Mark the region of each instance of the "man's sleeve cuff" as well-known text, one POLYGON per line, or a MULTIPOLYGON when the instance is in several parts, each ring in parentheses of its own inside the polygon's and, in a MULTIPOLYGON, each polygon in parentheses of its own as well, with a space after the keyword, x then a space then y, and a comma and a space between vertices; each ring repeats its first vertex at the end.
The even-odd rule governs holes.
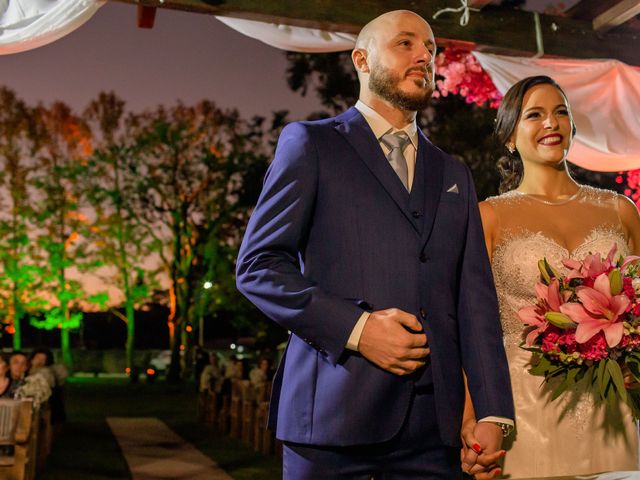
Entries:
POLYGON ((347 349, 354 351, 358 351, 358 347, 361 335, 367 320, 368 320, 370 313, 365 311, 361 315, 353 329, 351 334, 348 339, 346 346, 347 349))
POLYGON ((504 424, 508 425, 512 427, 514 426, 514 420, 502 417, 501 417, 490 416, 477 420, 478 423, 485 422, 487 422, 499 424, 504 424))

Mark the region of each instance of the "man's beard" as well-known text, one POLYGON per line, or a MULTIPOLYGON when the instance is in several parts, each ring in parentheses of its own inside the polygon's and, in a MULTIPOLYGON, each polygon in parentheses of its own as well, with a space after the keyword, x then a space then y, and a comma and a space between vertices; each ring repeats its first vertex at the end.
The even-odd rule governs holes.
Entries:
POLYGON ((410 111, 420 111, 428 106, 434 87, 433 83, 428 78, 423 93, 411 94, 402 91, 398 86, 401 79, 389 69, 381 66, 371 69, 369 80, 369 88, 372 92, 401 110, 410 111))

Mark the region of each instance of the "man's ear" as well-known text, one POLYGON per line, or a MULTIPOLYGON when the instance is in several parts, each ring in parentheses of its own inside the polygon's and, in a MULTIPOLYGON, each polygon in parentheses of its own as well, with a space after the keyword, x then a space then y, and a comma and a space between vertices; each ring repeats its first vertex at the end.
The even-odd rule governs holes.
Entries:
POLYGON ((369 73, 369 67, 367 59, 368 51, 362 48, 357 48, 352 51, 352 60, 355 67, 358 72, 363 73, 369 73))

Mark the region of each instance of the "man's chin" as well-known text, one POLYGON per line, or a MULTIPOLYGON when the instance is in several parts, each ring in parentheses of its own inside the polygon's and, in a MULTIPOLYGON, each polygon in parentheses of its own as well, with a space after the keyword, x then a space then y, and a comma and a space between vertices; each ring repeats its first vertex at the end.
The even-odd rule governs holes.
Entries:
POLYGON ((430 88, 426 88, 418 92, 403 92, 404 95, 396 96, 395 100, 396 106, 404 110, 417 111, 424 109, 428 106, 433 92, 430 88))

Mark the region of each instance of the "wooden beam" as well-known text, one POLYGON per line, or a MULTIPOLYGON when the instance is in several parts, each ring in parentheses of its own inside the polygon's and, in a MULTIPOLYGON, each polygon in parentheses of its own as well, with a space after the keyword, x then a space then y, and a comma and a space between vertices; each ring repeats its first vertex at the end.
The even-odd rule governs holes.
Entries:
POLYGON ((565 11, 566 15, 572 18, 591 21, 596 17, 605 11, 615 6, 621 0, 580 0, 580 1, 567 10, 565 11))
POLYGON ((138 5, 137 16, 137 27, 147 29, 152 29, 154 25, 155 18, 157 7, 153 7, 138 5))
POLYGON ((624 23, 633 18, 640 13, 640 0, 621 0, 613 6, 596 17, 593 21, 593 29, 599 32, 605 32, 624 23))
POLYGON ((357 33, 363 25, 373 18, 384 12, 397 9, 411 9, 429 21, 441 45, 460 44, 474 45, 479 50, 495 53, 531 56, 538 53, 537 31, 541 34, 545 55, 575 58, 608 58, 617 59, 632 65, 640 65, 640 34, 611 32, 604 34, 595 32, 590 21, 544 15, 538 15, 540 29, 536 28, 536 14, 516 9, 488 5, 479 12, 472 12, 469 23, 464 27, 459 24, 460 13, 446 13, 433 20, 433 14, 444 7, 455 8, 460 6, 459 0, 420 1, 400 0, 362 0, 358 1, 332 0, 272 0, 110 0, 132 4, 248 19, 267 22, 350 33, 357 33))

